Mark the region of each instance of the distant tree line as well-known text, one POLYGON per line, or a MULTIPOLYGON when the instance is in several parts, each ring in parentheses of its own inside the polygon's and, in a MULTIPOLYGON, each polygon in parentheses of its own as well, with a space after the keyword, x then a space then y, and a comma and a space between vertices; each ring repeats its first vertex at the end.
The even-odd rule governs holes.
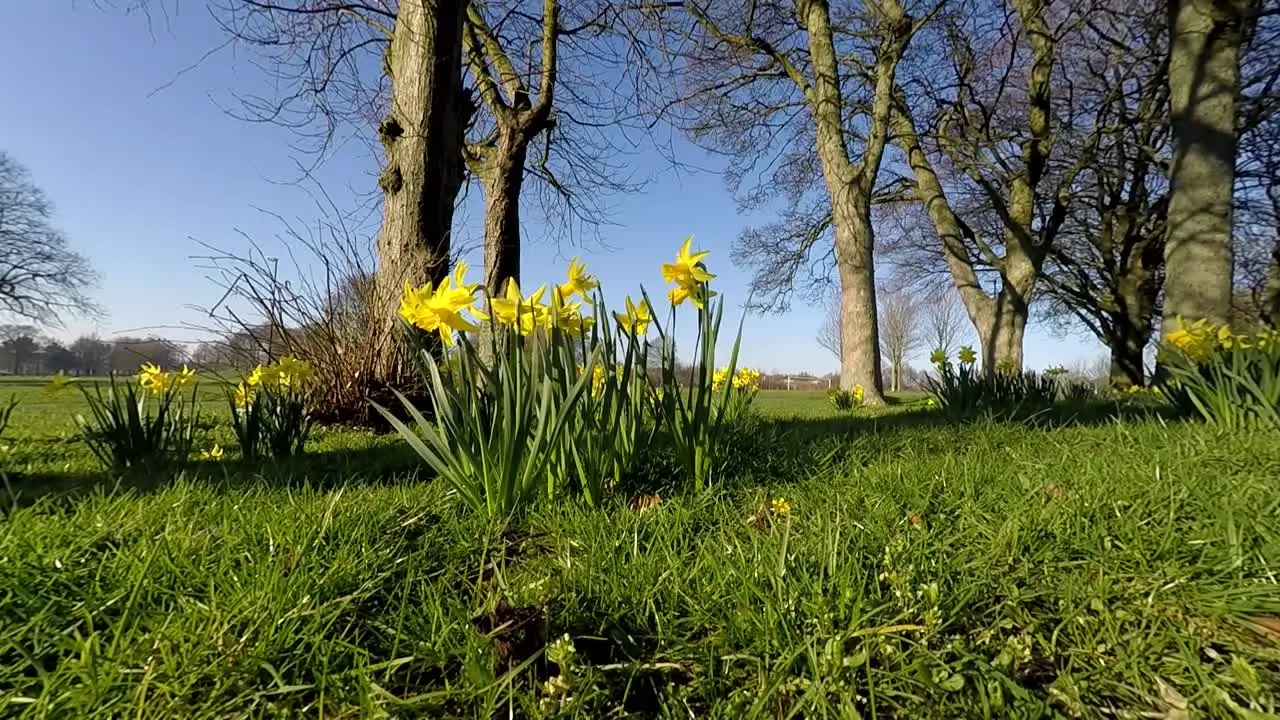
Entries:
POLYGON ((182 348, 169 340, 157 337, 123 337, 105 340, 92 335, 83 335, 68 343, 46 337, 35 327, 28 325, 0 325, 0 375, 42 376, 60 373, 76 376, 103 376, 111 374, 134 374, 142 363, 153 363, 168 369, 179 367, 188 359, 182 348))

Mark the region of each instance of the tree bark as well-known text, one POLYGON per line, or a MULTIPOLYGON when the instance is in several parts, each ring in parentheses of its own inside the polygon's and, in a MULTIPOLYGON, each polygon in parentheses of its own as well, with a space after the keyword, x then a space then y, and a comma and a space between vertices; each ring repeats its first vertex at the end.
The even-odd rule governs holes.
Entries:
POLYGON ((861 385, 866 404, 884 404, 874 274, 874 232, 871 220, 871 195, 887 141, 897 66, 915 28, 897 0, 886 0, 878 5, 885 36, 877 52, 870 124, 860 162, 851 161, 843 112, 844 100, 839 78, 839 66, 828 4, 825 0, 797 0, 797 15, 807 34, 812 68, 813 84, 801 83, 814 122, 818 156, 831 203, 836 259, 841 286, 841 388, 848 390, 861 385))
POLYGON ((1133 386, 1141 386, 1145 385, 1144 350, 1150 338, 1150 326, 1144 331, 1121 317, 1116 317, 1113 321, 1111 334, 1107 341, 1110 352, 1110 382, 1113 387, 1123 390, 1133 386))
POLYGON ((461 44, 466 0, 400 0, 386 65, 391 83, 391 109, 378 131, 386 153, 386 163, 378 181, 384 194, 384 220, 377 243, 375 330, 382 351, 372 373, 377 385, 400 386, 412 377, 398 311, 404 283, 440 282, 448 275, 452 220, 456 199, 463 181, 462 149, 464 129, 472 108, 461 83, 461 44))
POLYGON ((529 145, 537 135, 553 127, 551 113, 557 76, 559 0, 543 0, 541 68, 538 77, 536 101, 532 100, 533 90, 516 69, 497 35, 489 26, 479 8, 472 6, 467 11, 467 26, 463 39, 469 68, 480 97, 493 119, 495 129, 489 136, 466 147, 467 167, 481 180, 485 195, 485 285, 491 295, 501 294, 508 280, 519 281, 521 241, 519 218, 520 197, 529 145))
POLYGON ((1169 178, 1171 185, 1165 251, 1166 272, 1162 330, 1165 337, 1177 329, 1180 316, 1188 322, 1203 319, 1221 325, 1230 322, 1233 261, 1232 236, 1232 205, 1237 143, 1235 128, 1237 98, 1240 87, 1240 56, 1245 34, 1246 3, 1241 0, 1169 0, 1170 49, 1168 79, 1174 153, 1169 178))
POLYGON ((508 279, 519 282, 521 260, 520 199, 528 142, 516 132, 508 130, 499 132, 500 137, 490 163, 486 166, 483 178, 485 199, 484 240, 485 284, 490 294, 496 296, 503 292, 508 279))

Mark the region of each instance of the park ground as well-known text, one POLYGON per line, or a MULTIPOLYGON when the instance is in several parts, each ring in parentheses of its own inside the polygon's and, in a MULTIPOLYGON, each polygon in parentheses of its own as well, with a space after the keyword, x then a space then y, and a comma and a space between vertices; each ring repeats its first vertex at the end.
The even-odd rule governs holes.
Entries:
MULTIPOLYGON (((288 463, 248 466, 233 457, 195 463, 184 472, 110 478, 77 438, 72 416, 84 410, 78 392, 45 393, 38 381, 9 380, 0 387, 22 401, 0 445, 0 717, 94 718, 367 717, 895 717, 1274 718, 1280 711, 1280 444, 1274 435, 1229 433, 1148 413, 1116 417, 1117 406, 1014 423, 949 424, 910 395, 883 410, 839 415, 819 393, 763 393, 710 493, 670 486, 674 471, 662 456, 604 507, 548 503, 498 528, 467 512, 395 439, 348 431, 320 431, 306 455, 288 463)), ((231 444, 226 424, 213 421, 203 444, 231 444)), ((226 411, 219 389, 205 393, 210 414, 226 411)))

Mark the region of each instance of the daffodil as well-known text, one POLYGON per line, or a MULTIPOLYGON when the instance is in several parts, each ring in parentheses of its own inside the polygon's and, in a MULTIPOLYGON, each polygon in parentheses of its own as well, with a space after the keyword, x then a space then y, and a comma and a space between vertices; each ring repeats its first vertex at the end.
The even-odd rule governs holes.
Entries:
POLYGON ((581 311, 581 303, 569 300, 569 296, 563 292, 563 286, 557 286, 552 292, 551 316, 555 325, 570 334, 579 335, 589 333, 596 320, 591 316, 584 316, 581 311))
POLYGON ((251 388, 262 386, 269 386, 278 384, 279 372, 279 368, 271 365, 266 366, 259 364, 249 375, 245 382, 251 388))
POLYGON ((676 306, 682 304, 686 299, 692 301, 694 305, 701 309, 714 294, 705 288, 704 284, 714 278, 714 275, 706 271, 703 261, 709 251, 691 252, 692 235, 684 243, 678 253, 674 263, 663 263, 661 270, 664 280, 675 285, 669 292, 669 301, 676 306))
POLYGON ((933 397, 929 397, 926 402, 926 407, 933 408, 937 406, 937 401, 933 397))
POLYGON ((853 397, 856 404, 862 404, 866 395, 864 389, 861 385, 855 385, 852 390, 853 397))
POLYGON ((279 362, 276 369, 277 376, 276 381, 280 386, 297 389, 314 379, 314 369, 308 362, 292 357, 284 357, 279 362))
POLYGON ((520 334, 526 336, 530 335, 539 327, 546 327, 549 323, 550 315, 548 307, 540 301, 546 290, 545 284, 526 298, 522 296, 518 283, 513 279, 509 279, 503 297, 490 299, 490 310, 495 320, 499 323, 514 329, 520 334))
POLYGON ((948 363, 949 359, 946 352, 943 349, 939 348, 932 351, 930 359, 931 363, 937 366, 942 366, 948 363))
POLYGON ((702 285, 687 286, 683 285, 678 285, 669 290, 668 295, 669 302, 674 306, 678 306, 686 300, 690 300, 695 307, 702 309, 706 301, 718 294, 702 285))
POLYGON ((643 336, 647 334, 647 329, 652 319, 651 309, 646 301, 642 299, 638 304, 634 303, 629 295, 625 298, 626 314, 615 312, 614 315, 619 325, 625 332, 637 336, 643 336))
POLYGON ((200 457, 204 460, 219 460, 223 457, 224 453, 223 449, 220 445, 215 443, 211 449, 202 452, 200 457))
POLYGON ((64 372, 60 371, 51 378, 51 382, 44 387, 45 391, 51 393, 57 392, 72 384, 74 380, 64 372))
POLYGON ((977 358, 975 350, 970 346, 965 345, 960 350, 958 356, 960 363, 967 365, 975 364, 977 358))
POLYGON ((475 332, 480 328, 460 315, 465 309, 474 316, 483 319, 483 315, 474 309, 479 284, 467 284, 465 277, 467 265, 459 261, 452 276, 446 278, 433 290, 430 282, 418 288, 414 288, 406 281, 399 314, 408 323, 426 332, 438 332, 444 345, 449 348, 455 345, 454 331, 475 332))
POLYGON ((713 376, 712 386, 714 390, 718 390, 723 387, 725 381, 728 375, 728 368, 721 368, 714 371, 713 376))
POLYGON ((583 301, 590 302, 590 292, 600 286, 596 277, 586 272, 586 266, 576 257, 571 260, 568 270, 568 280, 557 288, 567 298, 577 294, 583 301))
POLYGON ((240 382, 237 386, 235 393, 235 405, 240 408, 244 408, 250 405, 253 401, 253 389, 244 382, 240 382))
POLYGON ((732 385, 735 390, 746 391, 758 389, 762 375, 759 370, 744 367, 739 369, 735 374, 732 380, 732 385))
POLYGON ((191 370, 185 363, 182 370, 174 374, 173 379, 173 386, 179 388, 186 388, 194 386, 197 380, 195 371, 191 370))
POLYGON ((772 511, 776 514, 783 515, 789 514, 791 507, 790 501, 785 498, 780 497, 773 499, 770 506, 772 511))
POLYGON ((172 383, 172 376, 162 370, 155 363, 146 363, 141 366, 139 373, 139 385, 145 390, 157 395, 163 395, 170 387, 172 383))

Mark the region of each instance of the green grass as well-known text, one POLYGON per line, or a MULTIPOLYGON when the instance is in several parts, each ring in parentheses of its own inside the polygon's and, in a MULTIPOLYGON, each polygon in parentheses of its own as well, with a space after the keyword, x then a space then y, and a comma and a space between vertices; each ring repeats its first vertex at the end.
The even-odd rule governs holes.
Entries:
POLYGON ((1280 612, 1280 444, 1274 436, 1216 433, 1200 425, 1145 420, 946 425, 913 398, 884 410, 837 415, 821 394, 762 393, 762 419, 739 434, 713 492, 696 495, 667 486, 662 465, 599 511, 571 504, 538 507, 506 528, 486 527, 435 483, 421 477, 393 439, 324 432, 305 459, 289 464, 202 463, 178 477, 121 479, 97 477, 60 415, 74 413, 78 396, 26 392, 9 434, 9 458, 26 457, 15 480, 60 485, 15 487, 20 501, 0 519, 0 716, 203 718, 248 717, 683 717, 1167 717, 1182 704, 1191 717, 1264 718, 1280 712, 1280 636, 1264 629, 1280 612), (577 649, 574 662, 554 667, 542 650, 565 633, 577 649), (568 701, 551 698, 544 683, 561 672, 572 678, 568 701), (662 494, 655 508, 639 513, 628 502, 633 491, 662 494), (786 516, 767 510, 774 497, 792 503, 786 516))

